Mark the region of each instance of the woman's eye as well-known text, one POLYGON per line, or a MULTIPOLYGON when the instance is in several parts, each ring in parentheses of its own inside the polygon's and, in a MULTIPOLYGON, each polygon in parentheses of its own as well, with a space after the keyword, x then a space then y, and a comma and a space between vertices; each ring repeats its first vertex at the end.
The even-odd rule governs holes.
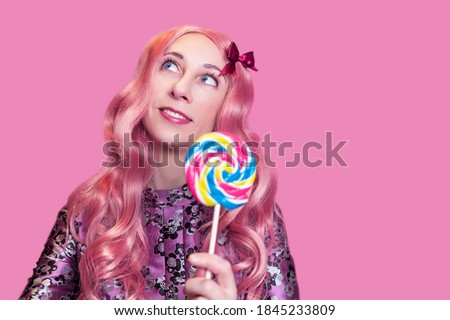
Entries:
POLYGON ((171 61, 167 61, 163 63, 162 67, 163 69, 172 71, 177 72, 178 70, 178 68, 176 64, 171 61))
POLYGON ((217 80, 213 77, 209 75, 205 75, 201 76, 201 81, 207 84, 212 86, 216 86, 218 85, 217 80))

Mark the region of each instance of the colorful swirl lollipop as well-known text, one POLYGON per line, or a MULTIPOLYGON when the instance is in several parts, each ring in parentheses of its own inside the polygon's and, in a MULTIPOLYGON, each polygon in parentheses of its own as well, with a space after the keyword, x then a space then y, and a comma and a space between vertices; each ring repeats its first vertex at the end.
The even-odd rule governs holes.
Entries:
POLYGON ((185 168, 185 172, 188 185, 191 191, 198 201, 207 206, 212 206, 219 204, 230 210, 238 207, 248 202, 248 191, 251 189, 256 176, 256 166, 254 158, 249 147, 240 139, 228 133, 218 132, 212 132, 204 135, 197 139, 189 150, 186 157, 185 168))
MULTIPOLYGON (((190 190, 199 202, 207 206, 215 206, 214 210, 209 247, 208 253, 213 254, 216 242, 220 205, 229 210, 237 208, 248 202, 248 194, 251 189, 256 176, 256 163, 250 148, 240 139, 228 133, 218 132, 212 132, 203 135, 193 143, 186 156, 185 168, 186 179, 190 190)), ((211 273, 207 269, 205 277, 211 279, 211 273)))

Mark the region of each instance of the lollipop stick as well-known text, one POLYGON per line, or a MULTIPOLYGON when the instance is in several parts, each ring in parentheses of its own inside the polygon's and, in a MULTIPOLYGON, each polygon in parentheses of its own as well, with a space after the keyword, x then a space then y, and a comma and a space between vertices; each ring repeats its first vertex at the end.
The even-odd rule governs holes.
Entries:
MULTIPOLYGON (((214 254, 215 250, 215 245, 217 237, 218 221, 219 221, 220 205, 218 204, 217 203, 214 207, 213 219, 212 224, 211 235, 209 245, 208 253, 210 254, 214 254)), ((212 278, 212 273, 208 270, 206 270, 205 278, 210 279, 212 278)))

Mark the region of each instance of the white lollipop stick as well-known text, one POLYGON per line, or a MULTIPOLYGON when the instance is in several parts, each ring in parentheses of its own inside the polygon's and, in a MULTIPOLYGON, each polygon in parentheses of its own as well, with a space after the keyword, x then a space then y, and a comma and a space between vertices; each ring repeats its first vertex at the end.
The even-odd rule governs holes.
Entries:
MULTIPOLYGON (((217 237, 218 224, 219 220, 220 206, 221 205, 217 204, 214 207, 213 219, 212 224, 211 235, 209 245, 208 253, 210 254, 214 254, 215 250, 215 246, 217 237)), ((212 278, 212 273, 208 270, 206 270, 205 278, 210 279, 212 278)))

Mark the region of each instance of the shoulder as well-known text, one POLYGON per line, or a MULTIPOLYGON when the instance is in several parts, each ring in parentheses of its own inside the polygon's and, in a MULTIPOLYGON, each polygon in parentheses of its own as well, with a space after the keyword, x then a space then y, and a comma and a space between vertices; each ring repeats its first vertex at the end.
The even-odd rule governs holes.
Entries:
POLYGON ((48 238, 44 245, 44 248, 37 262, 32 275, 29 279, 26 288, 19 299, 72 299, 76 297, 79 291, 79 279, 77 263, 77 243, 68 231, 67 215, 68 213, 66 205, 58 213, 55 222, 48 238))
POLYGON ((266 245, 270 246, 270 234, 272 234, 274 242, 273 244, 274 246, 283 247, 287 244, 287 236, 286 227, 282 211, 280 207, 276 202, 273 206, 272 217, 272 223, 269 227, 266 233, 266 245))

